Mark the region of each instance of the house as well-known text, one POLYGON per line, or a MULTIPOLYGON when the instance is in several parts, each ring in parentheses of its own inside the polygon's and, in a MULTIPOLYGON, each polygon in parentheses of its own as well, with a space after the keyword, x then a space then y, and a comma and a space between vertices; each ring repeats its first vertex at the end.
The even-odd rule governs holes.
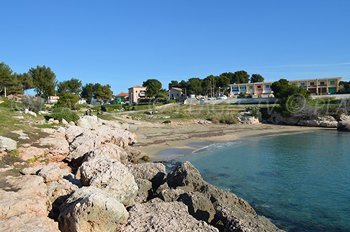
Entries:
MULTIPOLYGON (((304 88, 310 92, 311 94, 320 95, 330 94, 334 94, 339 91, 339 84, 342 78, 338 77, 333 78, 323 78, 299 80, 295 80, 289 81, 291 84, 299 87, 304 88)), ((260 82, 256 83, 252 83, 232 84, 230 86, 230 95, 233 96, 238 95, 249 96, 255 98, 264 98, 273 97, 273 92, 271 88, 272 82, 260 82)))
POLYGON ((118 104, 124 103, 128 101, 129 99, 129 94, 124 92, 123 92, 119 93, 119 94, 115 96, 115 98, 114 102, 118 104))
POLYGON ((334 94, 338 92, 339 90, 339 84, 342 78, 338 77, 333 77, 335 78, 323 78, 315 79, 299 80, 289 81, 294 85, 304 88, 310 92, 311 94, 318 95, 334 94))
POLYGON ((259 97, 263 98, 267 98, 272 96, 273 92, 271 89, 272 82, 258 82, 256 83, 250 83, 234 84, 230 85, 230 94, 231 96, 238 95, 249 96, 255 98, 259 98, 259 97))
POLYGON ((136 105, 139 101, 141 99, 146 97, 146 87, 140 86, 135 86, 128 89, 129 91, 129 102, 132 103, 136 103, 136 105))
POLYGON ((59 98, 59 96, 49 96, 47 99, 47 103, 50 104, 56 104, 58 102, 59 98))
POLYGON ((180 100, 184 97, 183 90, 181 88, 173 87, 168 91, 169 95, 169 99, 172 100, 180 100))

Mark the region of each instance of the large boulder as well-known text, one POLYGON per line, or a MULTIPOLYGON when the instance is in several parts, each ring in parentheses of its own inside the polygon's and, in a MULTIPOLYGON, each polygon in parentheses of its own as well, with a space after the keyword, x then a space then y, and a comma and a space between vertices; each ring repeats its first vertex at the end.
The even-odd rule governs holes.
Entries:
POLYGON ((107 126, 103 125, 98 127, 94 130, 85 130, 82 132, 79 128, 77 133, 73 133, 73 129, 68 128, 66 132, 66 137, 70 143, 70 153, 67 157, 66 160, 70 162, 74 161, 78 161, 77 163, 81 162, 86 154, 100 147, 104 144, 111 143, 123 148, 127 147, 135 142, 135 138, 133 134, 128 131, 119 129, 111 128, 107 126), (74 139, 75 134, 76 136, 74 139))
POLYGON ((166 179, 166 183, 159 187, 156 193, 159 193, 159 197, 166 201, 180 201, 187 205, 189 209, 189 213, 198 220, 203 220, 210 223, 216 227, 223 231, 279 231, 279 229, 267 219, 256 214, 255 210, 245 201, 232 193, 221 190, 211 185, 204 181, 198 170, 189 162, 185 162, 185 163, 178 165, 173 171, 169 173, 166 179))
POLYGON ((90 152, 87 153, 84 159, 86 160, 84 161, 88 161, 96 157, 107 157, 113 160, 115 160, 119 161, 123 163, 126 163, 128 159, 128 155, 125 150, 118 146, 114 144, 106 143, 108 144, 104 144, 90 152))
POLYGON ((45 148, 40 148, 32 146, 28 146, 30 147, 20 147, 18 148, 19 154, 19 158, 26 161, 29 160, 35 159, 41 157, 43 157, 47 151, 47 149, 45 148))
POLYGON ((164 164, 160 163, 140 163, 138 164, 132 164, 128 165, 128 167, 131 173, 134 175, 135 179, 145 179, 151 181, 158 176, 161 175, 165 176, 166 172, 166 168, 165 168, 164 164))
POLYGON ((85 129, 95 129, 102 125, 102 123, 98 117, 96 116, 84 116, 80 118, 77 123, 78 126, 85 129))
POLYGON ((5 151, 3 150, 12 151, 16 149, 17 149, 17 142, 12 139, 6 137, 0 136, 0 151, 5 151))
POLYGON ((197 220, 188 214, 187 207, 183 204, 179 202, 164 202, 155 199, 149 202, 142 204, 138 204, 132 207, 129 212, 130 216, 129 215, 128 223, 123 230, 126 232, 136 232, 161 231, 165 232, 182 231, 202 231, 200 232, 219 231, 213 227, 202 221, 197 220))
POLYGON ((337 126, 337 130, 340 131, 346 132, 350 132, 350 120, 342 120, 344 121, 339 121, 337 126))
POLYGON ((61 232, 59 231, 57 222, 54 221, 46 216, 35 216, 23 214, 21 215, 14 216, 6 220, 0 221, 0 231, 13 232, 61 232))
POLYGON ((7 177, 6 181, 7 187, 3 189, 0 189, 0 220, 23 214, 29 214, 37 216, 46 216, 48 212, 47 211, 47 199, 46 195, 47 191, 47 188, 42 178, 38 176, 26 175, 27 176, 13 177, 7 177))
POLYGON ((123 205, 118 200, 107 194, 104 191, 94 187, 84 187, 77 190, 61 205, 59 218, 58 218, 60 230, 64 232, 80 232, 84 231, 107 232, 118 231, 122 225, 126 223, 128 217, 128 213, 123 205))
POLYGON ((69 172, 67 170, 63 169, 60 168, 58 164, 54 163, 50 163, 50 164, 43 166, 38 173, 39 176, 43 177, 43 178, 45 182, 46 183, 54 181, 59 181, 57 180, 64 178, 62 177, 69 174, 69 172))
POLYGON ((125 205, 128 206, 133 204, 138 191, 138 187, 135 181, 134 177, 126 167, 118 161, 113 160, 109 158, 103 157, 97 157, 95 158, 83 163, 79 170, 81 177, 82 184, 85 186, 92 186, 97 187, 103 189, 108 192, 112 195, 119 201, 125 205))

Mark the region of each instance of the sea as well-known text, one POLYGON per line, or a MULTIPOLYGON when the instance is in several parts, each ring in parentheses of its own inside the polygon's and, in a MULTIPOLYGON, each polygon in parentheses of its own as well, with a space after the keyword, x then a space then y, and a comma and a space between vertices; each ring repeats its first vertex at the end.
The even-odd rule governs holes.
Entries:
MULTIPOLYGON (((256 210, 258 214, 263 215, 268 218, 280 228, 289 231, 307 232, 334 231, 350 231, 350 133, 345 133, 327 130, 312 132, 253 137, 230 142, 207 144, 191 144, 195 149, 183 150, 182 155, 174 156, 177 161, 190 161, 202 174, 205 180, 214 185, 225 190, 230 191, 249 202, 256 210)), ((163 155, 170 155, 171 151, 164 151, 163 155)), ((177 155, 182 152, 176 151, 177 155)))

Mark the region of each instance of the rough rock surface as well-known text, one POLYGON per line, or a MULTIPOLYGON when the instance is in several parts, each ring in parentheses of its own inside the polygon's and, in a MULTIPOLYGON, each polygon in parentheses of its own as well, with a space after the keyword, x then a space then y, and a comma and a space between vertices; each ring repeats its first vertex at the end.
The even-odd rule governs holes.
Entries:
POLYGON ((143 204, 138 204, 132 207, 128 214, 130 214, 129 218, 128 223, 125 228, 124 227, 125 232, 152 232, 161 231, 165 232, 184 231, 199 231, 203 232, 210 231, 219 231, 213 227, 202 221, 197 220, 187 213, 187 207, 183 204, 179 202, 163 202, 158 200, 151 200, 153 201, 143 204))
POLYGON ((110 143, 118 146, 124 148, 135 142, 135 136, 128 131, 112 128, 104 125, 100 126, 94 130, 90 130, 86 129, 82 131, 79 128, 75 133, 73 129, 68 128, 66 132, 66 137, 70 143, 70 153, 66 159, 70 162, 74 160, 82 160, 86 154, 98 148, 104 144, 110 143), (73 136, 76 135, 76 137, 73 136))
POLYGON ((128 217, 128 213, 123 205, 114 198, 107 194, 102 190, 92 187, 84 187, 74 192, 65 202, 61 207, 61 212, 58 219, 60 223, 60 230, 64 232, 76 232, 89 231, 100 232, 117 231, 122 224, 126 223, 128 217))
POLYGON ((346 132, 350 132, 350 116, 348 115, 343 114, 340 116, 340 120, 337 125, 337 130, 340 131, 346 132))
POLYGON ((18 148, 19 154, 19 158, 26 161, 32 159, 40 157, 43 157, 47 151, 47 149, 43 148, 33 147, 35 146, 32 146, 28 147, 20 147, 18 148))
POLYGON ((125 205, 128 206, 133 204, 138 191, 138 187, 135 181, 134 177, 124 165, 117 161, 115 161, 105 157, 99 157, 83 163, 79 170, 80 171, 82 184, 85 186, 92 186, 97 187, 103 189, 108 192, 112 195, 119 201, 125 205))
POLYGON ((85 129, 95 129, 102 125, 102 123, 98 117, 96 116, 83 116, 78 120, 77 125, 78 126, 85 129))
POLYGON ((165 175, 166 173, 166 169, 163 163, 141 163, 139 164, 134 164, 128 165, 128 167, 131 173, 134 175, 135 179, 145 179, 151 181, 159 175, 165 175))
POLYGON ((30 175, 16 177, 8 177, 6 181, 8 185, 4 190, 0 189, 0 231, 58 231, 58 227, 57 223, 47 217, 48 213, 47 209, 48 209, 47 189, 42 177, 30 175))
POLYGON ((42 167, 38 173, 39 176, 43 177, 45 183, 53 181, 59 181, 57 180, 64 178, 62 177, 69 174, 67 170, 62 169, 57 165, 59 164, 52 163, 42 167))
POLYGON ((166 184, 160 187, 162 188, 160 197, 166 200, 170 200, 175 199, 184 203, 189 207, 189 213, 196 218, 200 220, 204 220, 211 223, 221 230, 226 231, 280 231, 277 227, 264 217, 257 215, 255 211, 247 202, 233 194, 219 189, 209 184, 203 180, 198 170, 194 167, 188 161, 175 168, 173 172, 169 173, 167 179, 167 185, 171 188, 166 190, 166 184), (176 189, 177 191, 171 190, 176 189))
POLYGON ((0 151, 7 150, 7 151, 11 151, 17 149, 17 142, 12 139, 6 137, 0 136, 0 151))
POLYGON ((126 163, 128 158, 128 155, 125 150, 118 146, 117 145, 108 143, 109 144, 104 144, 92 151, 86 154, 85 159, 85 161, 88 161, 96 157, 107 157, 113 160, 115 160, 119 161, 123 163, 126 163))

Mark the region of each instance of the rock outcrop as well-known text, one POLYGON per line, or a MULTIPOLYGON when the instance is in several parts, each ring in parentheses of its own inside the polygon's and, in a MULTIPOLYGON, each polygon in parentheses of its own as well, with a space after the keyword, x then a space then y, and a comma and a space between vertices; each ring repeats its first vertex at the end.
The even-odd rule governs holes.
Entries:
POLYGON ((6 137, 0 136, 0 151, 5 151, 3 150, 12 151, 16 149, 17 149, 17 142, 12 139, 6 137))
POLYGON ((58 231, 58 225, 60 230, 65 232, 92 231, 162 231, 166 232, 179 231, 240 231, 244 232, 267 231, 278 231, 278 228, 267 219, 256 214, 255 210, 245 201, 233 194, 219 189, 207 183, 196 168, 188 162, 176 166, 173 171, 167 173, 163 163, 133 163, 142 153, 131 146, 136 141, 134 135, 127 130, 128 126, 113 122, 107 122, 92 116, 84 116, 78 121, 77 126, 68 124, 63 128, 45 130, 49 136, 40 140, 40 144, 48 147, 43 150, 28 146, 22 145, 21 157, 28 160, 34 157, 50 157, 51 163, 25 168, 21 172, 24 176, 17 178, 7 178, 7 188, 0 190, 0 231, 58 231), (48 215, 56 220, 58 224, 48 217, 48 215), (25 153, 26 147, 31 152, 25 153))
POLYGON ((191 231, 212 232, 216 232, 219 230, 215 228, 202 221, 198 221, 190 215, 188 213, 187 207, 183 204, 179 202, 163 202, 159 200, 151 200, 153 201, 142 204, 137 204, 131 208, 128 223, 124 228, 125 232, 137 232, 162 231, 166 232, 177 231, 191 231))
POLYGON ((166 201, 180 201, 187 205, 189 209, 189 213, 198 220, 202 220, 207 222, 223 231, 278 231, 280 230, 267 219, 261 216, 258 216, 253 208, 247 202, 233 194, 219 189, 209 184, 203 180, 199 172, 193 165, 188 162, 182 163, 184 164, 179 165, 167 176, 166 181, 160 188, 158 192, 160 197, 161 198, 166 201))
POLYGON ((112 160, 108 158, 104 157, 99 157, 83 163, 83 164, 79 169, 81 176, 81 181, 84 186, 92 186, 103 189, 107 192, 114 196, 117 200, 127 206, 129 206, 133 204, 138 191, 138 187, 135 181, 134 177, 125 166, 118 161, 112 160))
POLYGON ((337 130, 340 131, 346 132, 350 132, 350 116, 343 114, 340 116, 340 120, 337 125, 337 130))
POLYGON ((77 190, 62 204, 58 220, 60 224, 60 230, 64 232, 72 232, 93 231, 95 232, 120 231, 120 227, 125 224, 128 217, 128 213, 123 204, 103 191, 93 187, 84 187, 77 190))
POLYGON ((44 231, 58 231, 58 224, 52 220, 48 218, 48 207, 47 188, 42 177, 30 175, 18 177, 8 177, 6 182, 8 186, 4 190, 0 189, 0 231, 44 231))

